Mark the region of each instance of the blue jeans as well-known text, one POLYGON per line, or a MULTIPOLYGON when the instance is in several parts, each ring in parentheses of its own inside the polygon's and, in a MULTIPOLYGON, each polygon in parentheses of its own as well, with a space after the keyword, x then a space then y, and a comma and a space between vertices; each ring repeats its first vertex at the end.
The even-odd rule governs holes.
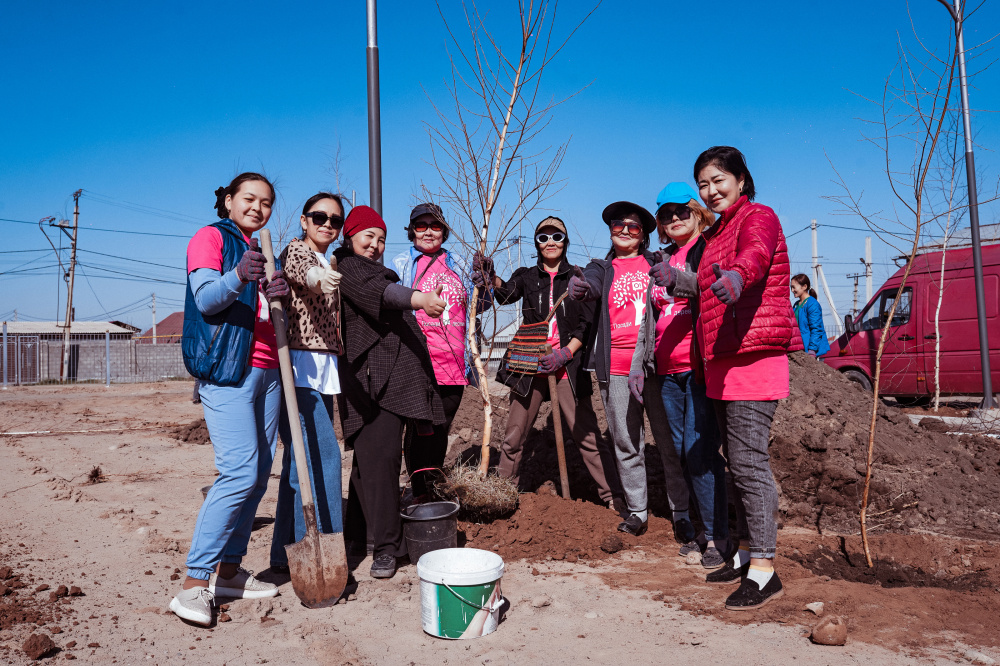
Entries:
MULTIPOLYGON (((300 426, 303 434, 318 529, 322 533, 338 533, 343 531, 342 509, 341 454, 333 425, 333 396, 322 394, 307 387, 296 387, 300 426)), ((297 467, 293 456, 290 424, 287 411, 283 401, 279 426, 279 433, 284 443, 282 465, 270 558, 271 565, 288 566, 285 546, 301 540, 306 533, 297 467)))
POLYGON ((662 383, 661 396, 667 416, 672 439, 689 489, 704 527, 706 540, 724 540, 728 538, 728 512, 725 476, 725 462, 719 451, 720 440, 712 404, 706 396, 705 387, 696 383, 691 371, 660 376, 662 383))
POLYGON ((257 507, 265 493, 275 450, 281 392, 279 370, 248 367, 238 385, 221 386, 201 381, 199 392, 219 474, 200 509, 187 559, 187 576, 207 581, 219 562, 240 563, 246 552, 257 507))

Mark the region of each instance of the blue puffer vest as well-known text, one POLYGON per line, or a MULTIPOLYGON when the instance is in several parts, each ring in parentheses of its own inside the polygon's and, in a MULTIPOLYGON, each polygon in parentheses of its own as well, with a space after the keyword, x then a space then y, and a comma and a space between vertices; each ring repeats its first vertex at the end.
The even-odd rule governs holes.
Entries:
MULTIPOLYGON (((189 280, 186 290, 182 345, 182 350, 185 367, 193 377, 218 385, 229 386, 238 384, 244 374, 252 352, 254 329, 257 317, 258 293, 254 285, 242 290, 236 301, 217 314, 205 315, 198 310, 189 280)), ((228 218, 211 225, 220 230, 223 242, 222 257, 222 274, 233 270, 249 247, 238 227, 228 218)))

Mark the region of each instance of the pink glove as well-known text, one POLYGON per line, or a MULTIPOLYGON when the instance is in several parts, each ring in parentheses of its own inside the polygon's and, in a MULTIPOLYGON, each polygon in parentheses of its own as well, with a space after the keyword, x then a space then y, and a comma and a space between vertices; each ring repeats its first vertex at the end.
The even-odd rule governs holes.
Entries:
POLYGON ((727 306, 733 305, 739 300, 743 286, 742 279, 736 271, 730 270, 721 270, 717 263, 712 265, 717 280, 711 284, 710 288, 719 300, 727 306))
POLYGON ((552 353, 544 356, 539 359, 538 372, 545 374, 552 374, 569 363, 572 359, 573 355, 571 351, 567 348, 560 348, 552 353))
POLYGON ((579 267, 574 265, 573 268, 573 273, 569 281, 567 289, 570 298, 574 300, 583 300, 589 294, 590 286, 585 277, 583 272, 579 267))
POLYGON ((283 271, 279 269, 272 274, 272 278, 268 281, 265 277, 262 286, 266 298, 270 301, 276 298, 281 298, 288 295, 290 291, 287 281, 284 278, 283 271))
POLYGON ((251 281, 260 280, 265 278, 265 267, 266 260, 263 254, 259 252, 259 247, 256 239, 250 239, 250 249, 245 251, 236 267, 236 271, 238 276, 243 283, 247 283, 251 281))
POLYGON ((676 282, 678 270, 675 266, 671 266, 666 261, 662 261, 655 265, 649 270, 649 274, 653 280, 656 286, 667 288, 671 288, 676 282))

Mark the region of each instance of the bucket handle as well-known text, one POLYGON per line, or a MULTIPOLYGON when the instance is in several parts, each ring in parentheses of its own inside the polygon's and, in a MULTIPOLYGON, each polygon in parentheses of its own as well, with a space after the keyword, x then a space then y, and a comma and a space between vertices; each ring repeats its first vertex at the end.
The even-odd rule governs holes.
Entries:
MULTIPOLYGON (((423 468, 415 470, 409 475, 408 482, 412 488, 412 478, 416 475, 422 472, 437 472, 445 482, 448 478, 441 468, 433 467, 423 468)), ((454 494, 453 499, 456 503, 461 504, 459 497, 454 494)))
MULTIPOLYGON (((458 593, 449 585, 442 581, 442 584, 457 598, 462 602, 474 608, 488 612, 492 612, 492 608, 479 605, 466 599, 458 593)), ((498 595, 497 601, 502 600, 502 595, 498 595)))

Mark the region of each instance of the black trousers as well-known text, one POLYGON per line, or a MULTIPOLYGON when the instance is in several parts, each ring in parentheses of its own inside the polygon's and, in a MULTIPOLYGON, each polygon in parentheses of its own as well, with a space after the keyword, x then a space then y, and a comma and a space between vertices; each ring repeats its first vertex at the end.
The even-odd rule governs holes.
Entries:
POLYGON ((402 461, 402 439, 404 419, 388 411, 379 410, 375 418, 348 439, 348 444, 353 447, 353 459, 345 521, 345 538, 365 545, 369 531, 373 539, 375 555, 387 554, 400 557, 406 554, 400 515, 399 473, 402 461))
MULTIPOLYGON (((407 471, 411 474, 416 470, 442 467, 447 453, 449 432, 453 421, 459 409, 465 389, 465 385, 438 385, 438 391, 443 403, 446 420, 445 424, 433 425, 433 433, 425 435, 417 435, 415 429, 408 426, 405 449, 407 471)), ((419 474, 411 480, 413 493, 416 497, 428 493, 428 474, 419 474)))

